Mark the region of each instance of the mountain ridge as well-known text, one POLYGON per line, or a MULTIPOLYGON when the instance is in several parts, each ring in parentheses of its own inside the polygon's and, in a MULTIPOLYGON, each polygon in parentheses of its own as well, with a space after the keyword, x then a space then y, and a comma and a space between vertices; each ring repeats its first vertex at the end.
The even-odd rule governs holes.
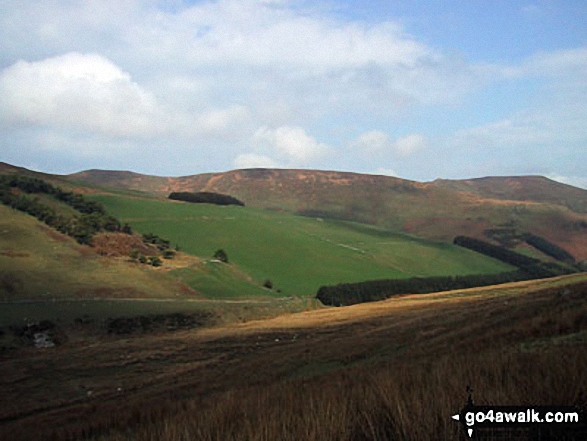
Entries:
POLYGON ((144 191, 164 197, 173 191, 207 191, 228 194, 241 200, 247 205, 266 209, 291 212, 302 215, 347 220, 376 225, 425 237, 450 242, 456 236, 461 234, 487 239, 486 230, 505 229, 525 231, 544 237, 567 250, 580 259, 587 259, 587 190, 560 183, 546 177, 533 175, 527 176, 486 177, 460 180, 441 180, 421 182, 388 176, 320 170, 254 168, 176 177, 155 177, 146 175, 114 174, 117 180, 107 179, 107 174, 86 171, 67 177, 100 185, 144 191))
MULTIPOLYGON (((418 181, 386 175, 368 174, 344 171, 308 169, 250 168, 248 169, 237 169, 221 172, 213 172, 184 175, 175 177, 152 175, 129 171, 90 169, 62 176, 75 180, 79 180, 96 184, 109 183, 113 180, 122 181, 129 179, 146 179, 163 182, 173 185, 197 186, 201 184, 210 189, 217 180, 231 176, 237 176, 239 180, 243 178, 265 179, 281 175, 294 174, 299 176, 336 177, 336 181, 355 180, 359 179, 363 180, 397 182, 422 188, 429 187, 444 188, 472 192, 489 197, 507 200, 530 201, 542 200, 557 203, 556 199, 549 200, 540 195, 540 191, 549 186, 554 187, 559 191, 564 191, 587 201, 587 190, 567 184, 559 182, 542 175, 487 176, 461 179, 452 179, 438 178, 432 181, 418 181), (524 191, 532 192, 524 195, 524 191)), ((168 188, 158 188, 150 191, 163 194, 168 188)), ((581 212, 587 212, 587 207, 581 207, 581 212)), ((139 186, 128 189, 140 190, 139 186)))
MULTIPOLYGON (((54 175, 74 185, 80 183, 112 189, 139 191, 165 198, 172 192, 183 191, 193 192, 204 191, 227 194, 237 198, 249 206, 313 217, 355 221, 413 234, 427 238, 451 242, 456 235, 465 235, 486 239, 488 231, 501 230, 527 232, 543 237, 568 251, 578 259, 587 259, 587 190, 560 183, 543 176, 493 176, 459 180, 443 179, 427 182, 419 182, 390 176, 319 170, 255 168, 173 177, 154 176, 128 171, 104 170, 88 170, 67 175, 54 175)), ((0 165, 0 172, 8 167, 0 165)))

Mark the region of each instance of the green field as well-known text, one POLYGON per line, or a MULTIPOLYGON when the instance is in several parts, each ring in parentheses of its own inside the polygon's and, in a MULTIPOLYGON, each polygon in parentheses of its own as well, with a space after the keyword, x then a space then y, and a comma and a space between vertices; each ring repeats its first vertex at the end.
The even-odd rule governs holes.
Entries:
MULTIPOLYGON (((158 314, 162 315, 179 313, 188 314, 209 313, 211 316, 210 323, 217 325, 237 323, 277 316, 283 314, 318 309, 323 307, 317 300, 303 299, 266 299, 260 298, 256 300, 188 299, 92 299, 46 300, 14 302, 2 303, 0 309, 0 328, 12 325, 24 325, 45 320, 50 320, 63 327, 70 327, 77 319, 86 318, 92 321, 96 328, 100 328, 107 319, 119 317, 135 317, 158 314)), ((0 337, 0 347, 3 342, 0 337)))
POLYGON ((0 298, 6 301, 19 301, 25 299, 71 299, 120 297, 133 298, 175 298, 184 291, 179 283, 166 272, 157 270, 145 265, 134 264, 122 259, 109 258, 97 255, 91 248, 77 244, 72 238, 56 232, 31 216, 0 205, 0 298))
MULTIPOLYGON (((250 276, 259 287, 267 278, 273 282, 274 295, 289 296, 313 296, 321 285, 386 278, 402 278, 418 276, 456 275, 500 272, 512 269, 508 265, 450 244, 436 242, 360 224, 313 219, 245 207, 182 203, 117 195, 96 195, 90 197, 104 204, 109 213, 128 223, 139 233, 153 233, 170 240, 172 245, 179 245, 182 251, 210 260, 215 251, 222 248, 227 252, 231 264, 250 276)), ((223 276, 222 264, 208 262, 209 271, 207 277, 181 270, 175 272, 184 282, 202 293, 217 296, 222 294, 223 284, 218 282, 223 276)), ((229 291, 233 292, 237 287, 233 286, 229 291)), ((225 276, 224 282, 231 284, 225 276)))
POLYGON ((49 319, 65 325, 80 317, 89 316, 99 321, 109 317, 126 316, 139 316, 144 314, 207 311, 212 312, 218 322, 247 320, 312 307, 307 301, 295 300, 271 299, 267 290, 251 282, 250 277, 234 266, 202 262, 194 258, 180 269, 170 270, 177 261, 165 261, 163 267, 157 268, 132 262, 128 259, 99 256, 90 248, 76 243, 74 239, 56 232, 31 216, 0 204, 0 323, 0 327, 49 319), (207 301, 200 292, 189 289, 183 281, 191 284, 194 280, 205 289, 206 296, 215 298, 207 301), (225 302, 221 300, 239 295, 258 299, 250 302, 225 302))

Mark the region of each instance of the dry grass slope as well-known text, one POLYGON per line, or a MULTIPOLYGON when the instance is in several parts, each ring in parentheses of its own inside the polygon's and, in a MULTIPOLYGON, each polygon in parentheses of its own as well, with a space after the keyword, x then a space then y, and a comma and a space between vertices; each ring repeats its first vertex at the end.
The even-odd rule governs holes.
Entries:
MULTIPOLYGON (((102 241, 108 234, 98 240, 100 246, 95 249, 77 244, 73 239, 50 228, 28 215, 0 205, 0 301, 18 301, 34 299, 54 300, 102 297, 147 297, 152 298, 186 296, 199 297, 198 293, 166 275, 164 267, 157 271, 149 267, 128 262, 128 257, 109 258, 98 255, 97 250, 108 255, 110 249, 102 241)), ((133 240, 129 237, 124 240, 133 240)))
MULTIPOLYGON (((587 275, 572 276, 455 292, 395 298, 382 302, 339 309, 330 308, 248 323, 166 335, 67 344, 54 351, 31 351, 0 360, 2 401, 14 404, 0 413, 0 432, 7 439, 16 432, 22 439, 167 440, 427 440, 464 439, 450 416, 461 408, 466 398, 465 385, 472 384, 478 404, 581 404, 587 390, 587 301, 587 275)), ((523 432, 513 439, 536 440, 537 433, 523 432)))

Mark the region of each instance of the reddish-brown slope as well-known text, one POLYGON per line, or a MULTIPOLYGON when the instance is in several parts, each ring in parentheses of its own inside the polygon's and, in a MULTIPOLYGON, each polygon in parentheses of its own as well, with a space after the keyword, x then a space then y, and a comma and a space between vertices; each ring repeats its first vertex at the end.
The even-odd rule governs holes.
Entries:
POLYGON ((316 216, 353 220, 401 230, 426 237, 449 241, 459 234, 484 237, 484 231, 489 228, 512 227, 540 235, 565 248, 579 259, 587 259, 587 191, 556 182, 540 176, 506 177, 492 177, 459 181, 439 180, 427 184, 392 177, 330 171, 267 169, 249 169, 172 178, 142 175, 130 172, 88 171, 72 175, 68 178, 104 186, 143 191, 164 196, 173 191, 209 191, 233 195, 250 206, 316 216))
POLYGON ((447 188, 460 191, 470 192, 484 197, 496 199, 540 202, 565 206, 576 212, 587 213, 587 191, 582 189, 554 181, 542 176, 517 176, 515 177, 488 177, 464 180, 437 180, 430 184, 439 188, 447 188))
MULTIPOLYGON (((563 184, 538 176, 506 177, 491 177, 459 181, 439 180, 429 183, 420 183, 392 177, 330 171, 250 169, 173 178, 152 176, 129 172, 91 170, 67 176, 69 180, 108 187, 136 190, 164 196, 173 191, 210 191, 229 194, 243 201, 250 206, 316 216, 352 220, 400 230, 425 237, 450 241, 457 235, 462 234, 484 238, 485 229, 508 227, 540 235, 571 252, 579 260, 587 259, 587 191, 563 184)), ((0 173, 18 172, 63 182, 63 177, 43 174, 0 163, 0 173)))

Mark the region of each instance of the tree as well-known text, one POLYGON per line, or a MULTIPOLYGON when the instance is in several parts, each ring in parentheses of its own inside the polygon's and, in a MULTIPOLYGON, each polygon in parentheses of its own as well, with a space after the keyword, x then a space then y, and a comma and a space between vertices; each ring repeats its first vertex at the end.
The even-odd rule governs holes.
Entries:
POLYGON ((187 192, 173 192, 169 195, 169 199, 193 203, 207 203, 219 205, 233 205, 244 206, 245 204, 241 201, 231 196, 217 193, 207 192, 199 192, 195 193, 187 192))
POLYGON ((170 241, 162 238, 154 234, 150 233, 146 234, 143 234, 143 242, 147 244, 149 244, 156 245, 159 250, 162 251, 169 248, 170 246, 170 241))
POLYGON ((123 233, 128 234, 132 234, 132 229, 128 223, 126 223, 122 226, 121 230, 123 233))
POLYGON ((168 249, 164 251, 163 252, 163 258, 168 259, 173 259, 175 256, 176 252, 173 250, 168 249))
POLYGON ((266 289, 272 290, 273 288, 273 283, 268 279, 267 278, 263 284, 263 287, 268 288, 266 289))
POLYGON ((162 266, 162 262, 160 258, 157 256, 149 256, 149 262, 152 266, 157 267, 162 266))
POLYGON ((218 260, 224 263, 228 263, 228 257, 226 253, 223 249, 218 249, 214 254, 214 259, 218 260))

